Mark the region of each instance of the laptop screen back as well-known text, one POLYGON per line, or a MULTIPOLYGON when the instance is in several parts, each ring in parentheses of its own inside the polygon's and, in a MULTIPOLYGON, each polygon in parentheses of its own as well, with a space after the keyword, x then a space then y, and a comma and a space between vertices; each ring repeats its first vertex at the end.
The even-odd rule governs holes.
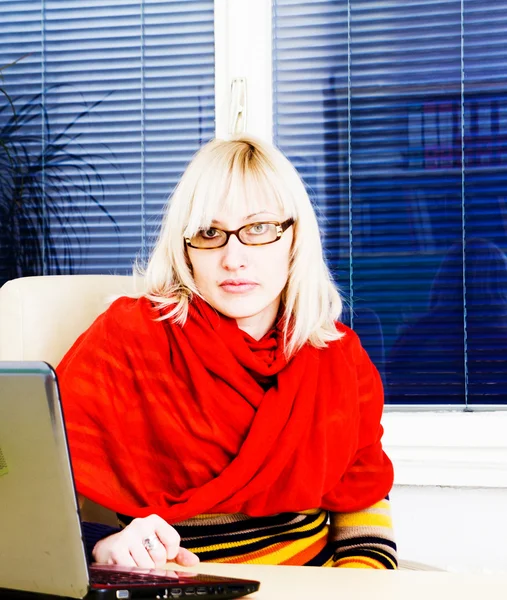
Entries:
POLYGON ((81 534, 79 517, 56 382, 52 369, 45 363, 0 362, 0 587, 80 598, 86 595, 88 588, 88 572, 81 534))

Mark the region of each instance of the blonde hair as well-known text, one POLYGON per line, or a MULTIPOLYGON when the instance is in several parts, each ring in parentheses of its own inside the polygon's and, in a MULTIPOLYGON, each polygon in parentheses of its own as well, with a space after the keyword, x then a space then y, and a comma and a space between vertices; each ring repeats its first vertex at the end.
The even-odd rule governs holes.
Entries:
POLYGON ((306 190, 294 167, 278 149, 251 136, 241 135, 228 140, 213 139, 197 152, 188 166, 169 200, 158 239, 143 274, 145 281, 145 296, 164 309, 164 317, 184 325, 188 312, 188 304, 193 295, 200 296, 195 284, 188 259, 184 239, 209 226, 220 210, 232 211, 252 207, 252 212, 259 207, 259 200, 277 204, 286 218, 293 218, 295 222, 288 281, 282 295, 284 311, 284 347, 287 355, 291 356, 307 342, 316 347, 324 347, 328 342, 341 337, 334 324, 341 314, 342 301, 324 260, 317 219, 306 190))

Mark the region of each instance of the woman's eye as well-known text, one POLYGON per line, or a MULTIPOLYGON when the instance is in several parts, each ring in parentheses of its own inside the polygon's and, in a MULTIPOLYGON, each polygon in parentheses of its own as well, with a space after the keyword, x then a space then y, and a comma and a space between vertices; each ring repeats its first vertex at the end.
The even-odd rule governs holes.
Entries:
POLYGON ((254 224, 248 229, 249 233, 256 234, 262 234, 266 232, 268 227, 267 224, 263 223, 258 223, 254 224))
POLYGON ((199 235, 203 237, 208 239, 216 237, 219 234, 217 230, 213 228, 207 228, 209 229, 199 231, 199 235))

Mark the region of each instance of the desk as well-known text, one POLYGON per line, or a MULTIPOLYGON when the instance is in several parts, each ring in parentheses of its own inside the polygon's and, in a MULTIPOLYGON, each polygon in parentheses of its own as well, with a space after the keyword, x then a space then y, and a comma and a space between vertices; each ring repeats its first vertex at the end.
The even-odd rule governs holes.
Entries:
POLYGON ((224 575, 261 580, 261 587, 259 592, 246 597, 253 600, 432 600, 507 600, 507 573, 495 575, 477 574, 464 574, 430 571, 383 571, 356 569, 346 569, 238 564, 201 563, 198 568, 188 569, 174 566, 175 570, 192 570, 215 575, 224 575))

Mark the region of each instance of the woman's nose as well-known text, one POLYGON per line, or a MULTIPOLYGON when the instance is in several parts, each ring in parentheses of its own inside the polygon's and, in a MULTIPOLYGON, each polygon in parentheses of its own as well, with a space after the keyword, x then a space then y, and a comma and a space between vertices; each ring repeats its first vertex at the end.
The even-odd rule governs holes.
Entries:
POLYGON ((236 270, 245 267, 247 262, 246 257, 246 253, 247 247, 239 241, 236 235, 230 235, 227 245, 223 247, 222 264, 222 268, 229 270, 236 270))

